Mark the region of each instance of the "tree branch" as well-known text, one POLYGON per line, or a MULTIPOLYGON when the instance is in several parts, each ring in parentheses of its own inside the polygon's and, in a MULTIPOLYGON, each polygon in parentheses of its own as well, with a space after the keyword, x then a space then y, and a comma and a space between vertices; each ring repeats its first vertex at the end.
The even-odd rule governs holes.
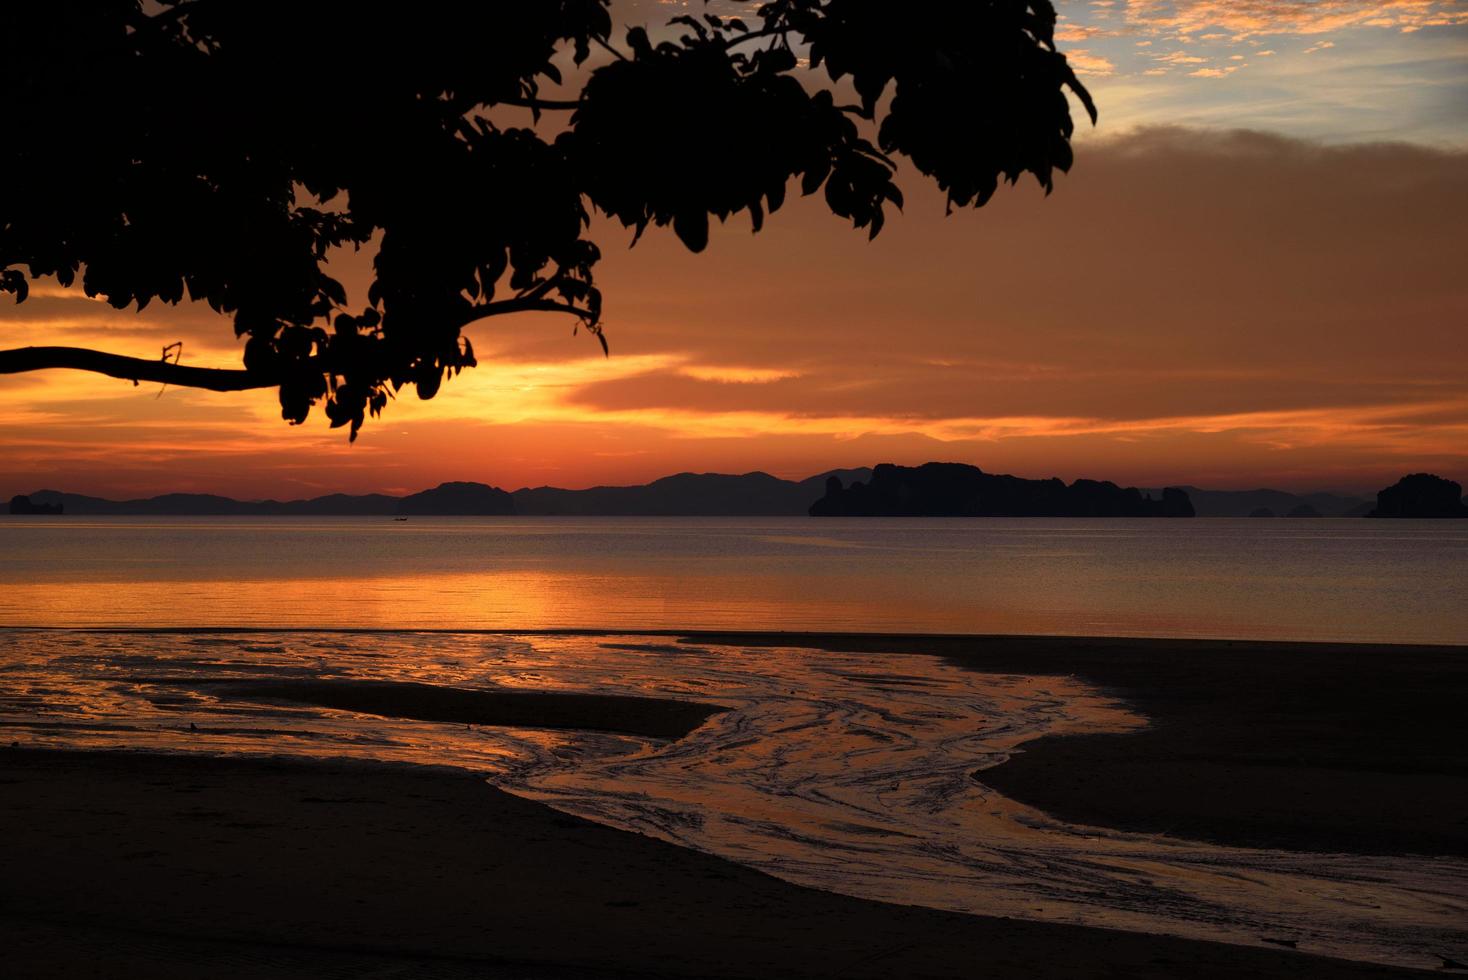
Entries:
POLYGON ((281 382, 279 375, 236 369, 219 369, 184 366, 168 361, 136 358, 82 348, 53 346, 49 347, 29 347, 0 351, 0 375, 59 368, 93 372, 138 383, 143 381, 223 392, 250 390, 278 386, 281 382))
POLYGON ((739 45, 752 40, 778 36, 783 37, 790 33, 792 29, 786 26, 777 26, 751 31, 731 37, 725 41, 723 46, 725 50, 729 50, 739 45))
POLYGON ((580 100, 550 100, 535 98, 504 97, 495 100, 493 104, 521 107, 539 111, 571 111, 579 108, 582 104, 580 100))
POLYGON ((473 307, 460 319, 459 326, 464 326, 475 321, 493 316, 532 311, 569 313, 577 316, 589 324, 595 320, 595 315, 589 310, 567 303, 528 296, 485 304, 473 307))
POLYGON ((603 38, 592 36, 591 40, 622 61, 629 61, 626 55, 614 47, 603 38))
MULTIPOLYGON (((138 383, 146 382, 221 392, 231 392, 276 387, 284 380, 278 372, 191 367, 160 359, 155 360, 119 355, 85 348, 52 346, 33 346, 0 351, 0 375, 51 369, 69 369, 91 372, 138 383)), ((545 299, 539 289, 529 295, 473 307, 460 318, 459 327, 488 317, 532 311, 568 313, 578 317, 590 328, 596 328, 596 315, 590 310, 569 303, 545 299)))

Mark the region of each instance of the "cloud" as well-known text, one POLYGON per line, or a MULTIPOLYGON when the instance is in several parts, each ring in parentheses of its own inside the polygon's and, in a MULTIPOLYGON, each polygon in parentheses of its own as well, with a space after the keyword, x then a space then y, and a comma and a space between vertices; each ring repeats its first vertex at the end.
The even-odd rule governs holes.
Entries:
MULTIPOLYGON (((988 207, 945 216, 941 196, 905 172, 906 207, 871 244, 831 217, 820 200, 794 197, 756 237, 738 220, 715 229, 707 254, 694 256, 655 230, 630 250, 622 228, 598 222, 612 357, 550 316, 511 317, 476 325, 473 338, 482 362, 425 403, 406 393, 351 447, 316 414, 301 428, 282 425, 272 392, 225 395, 158 389, 66 372, 0 379, 0 457, 7 462, 3 495, 59 484, 83 492, 184 488, 259 494, 419 487, 454 478, 505 484, 631 482, 678 470, 764 469, 799 477, 829 466, 950 457, 1027 475, 1090 475, 1137 483, 1341 485, 1374 488, 1412 467, 1468 477, 1468 355, 1460 331, 1468 316, 1468 286, 1461 274, 1461 230, 1468 221, 1468 153, 1397 144, 1334 146, 1254 132, 1150 128, 1081 145, 1075 168, 1047 199, 1032 183, 1002 192, 988 207)), ((0 308, 0 344, 33 339, 54 316, 86 313, 98 343, 145 357, 172 332, 238 360, 229 323, 188 308, 148 308, 147 317, 46 297, 0 308)))
POLYGON ((1191 35, 1222 29, 1239 40, 1260 35, 1314 35, 1355 27, 1387 28, 1410 32, 1426 27, 1468 24, 1468 6, 1460 0, 1126 0, 1125 19, 1133 29, 1151 33, 1191 35))
POLYGON ((1099 25, 1080 25, 1072 23, 1064 23, 1055 30, 1055 40, 1060 43, 1068 44, 1075 42, 1083 42, 1091 38, 1101 36, 1112 36, 1115 32, 1099 25))
POLYGON ((1162 122, 1280 130, 1295 135, 1350 141, 1390 138, 1468 145, 1468 78, 1461 69, 1468 50, 1468 0, 1398 0, 1375 4, 1350 0, 1130 0, 1103 21, 1086 5, 1075 0, 1063 5, 1062 51, 1073 45, 1110 62, 1110 69, 1087 80, 1100 108, 1102 127, 1146 125, 1162 122), (1270 53, 1254 60, 1246 73, 1223 73, 1223 67, 1255 51, 1270 53), (1221 78, 1233 74, 1226 100, 1219 89, 1199 86, 1197 78, 1221 78), (1169 72, 1158 69, 1193 66, 1169 72), (1320 54, 1332 50, 1324 64, 1320 54))
POLYGON ((1066 52, 1067 61, 1081 74, 1097 76, 1106 76, 1115 73, 1115 64, 1107 58, 1093 54, 1085 49, 1072 49, 1066 52))

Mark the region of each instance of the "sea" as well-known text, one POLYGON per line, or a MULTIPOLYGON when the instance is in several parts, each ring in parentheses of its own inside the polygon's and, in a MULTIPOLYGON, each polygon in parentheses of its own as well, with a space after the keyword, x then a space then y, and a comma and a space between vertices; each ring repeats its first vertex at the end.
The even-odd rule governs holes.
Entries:
POLYGON ((411 518, 343 518, 0 517, 0 626, 137 627, 180 626, 510 629, 762 630, 1131 636, 1468 644, 1468 521, 1378 521, 1363 519, 1211 519, 411 518))
POLYGON ((1296 853, 1215 845, 1062 822, 987 788, 982 774, 1040 735, 1131 731, 1149 724, 1128 705, 1074 677, 978 673, 921 653, 856 654, 688 634, 724 630, 1180 637, 1468 645, 1468 521, 1040 519, 493 518, 282 518, 0 517, 0 740, 30 746, 387 762, 471 770, 499 788, 588 819, 711 853, 803 885, 879 900, 967 912, 1154 932, 1428 968, 1468 959, 1468 861, 1434 857, 1296 853), (217 681, 246 679, 396 681, 490 690, 599 692, 694 700, 728 707, 679 741, 605 733, 431 723, 228 695, 217 681))

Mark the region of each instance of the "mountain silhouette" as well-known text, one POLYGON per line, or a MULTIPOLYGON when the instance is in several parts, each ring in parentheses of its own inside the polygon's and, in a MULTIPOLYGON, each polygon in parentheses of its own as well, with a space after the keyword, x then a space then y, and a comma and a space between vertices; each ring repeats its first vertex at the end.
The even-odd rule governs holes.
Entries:
POLYGON ((1000 516, 1073 517, 1192 517, 1195 513, 1186 493, 1175 488, 1165 488, 1157 500, 1134 488, 1122 488, 1113 483, 1079 479, 1069 485, 1058 479, 1036 480, 986 473, 972 465, 956 463, 929 463, 914 468, 881 463, 874 469, 870 483, 856 482, 846 488, 835 476, 828 480, 827 493, 810 507, 811 516, 1000 516))
POLYGON ((1377 518, 1468 518, 1468 509, 1463 500, 1462 487, 1458 483, 1432 474, 1418 473, 1405 476, 1395 484, 1378 492, 1376 508, 1366 516, 1377 518))
MULTIPOLYGON (((1291 512, 1303 506, 1311 507, 1317 516, 1334 517, 1361 517, 1370 509, 1370 501, 1363 497, 1327 492, 1296 493, 1264 488, 1249 490, 1207 490, 1188 485, 1178 487, 1188 494, 1198 517, 1263 517, 1262 511, 1270 511, 1269 516, 1285 515, 1292 516, 1291 512)), ((1155 496, 1160 495, 1160 490, 1143 490, 1155 496)))
POLYGON ((396 509, 397 515, 410 516, 430 515, 451 516, 496 516, 516 514, 515 504, 510 494, 498 488, 471 482, 447 482, 435 488, 402 498, 396 509))
MULTIPOLYGON (((170 493, 143 499, 115 500, 48 489, 24 495, 25 504, 12 503, 11 513, 63 513, 70 515, 243 516, 413 516, 417 515, 628 516, 803 516, 829 497, 828 484, 834 477, 836 496, 821 505, 821 513, 862 510, 851 493, 868 500, 878 470, 944 472, 957 475, 958 483, 940 492, 941 479, 924 485, 944 500, 931 504, 941 513, 968 513, 963 481, 983 477, 985 514, 991 504, 1010 513, 1052 516, 1172 516, 1190 510, 1198 517, 1249 517, 1263 514, 1309 516, 1308 508, 1325 517, 1360 517, 1383 510, 1362 498, 1331 492, 1295 493, 1270 489, 1208 490, 1186 485, 1167 489, 1125 489, 1108 482, 1080 480, 1068 486, 1058 480, 1033 480, 989 474, 966 464, 929 463, 924 466, 838 469, 797 481, 785 480, 760 471, 742 474, 678 473, 643 485, 595 487, 575 490, 544 486, 507 491, 481 483, 455 482, 407 496, 331 494, 309 499, 244 501, 214 494, 170 493)), ((1456 484, 1443 480, 1427 488, 1437 516, 1461 516, 1452 509, 1456 484)), ((1398 495, 1388 491, 1385 516, 1396 516, 1398 495)), ((890 503, 865 508, 877 514, 887 506, 902 509, 890 503)), ((1420 507, 1402 504, 1416 516, 1420 507)))
POLYGON ((513 495, 517 512, 524 515, 639 516, 805 516, 812 502, 821 496, 829 476, 853 481, 870 477, 870 469, 830 471, 795 483, 760 472, 737 475, 683 473, 659 479, 645 486, 619 487, 596 487, 584 490, 566 490, 548 487, 517 490, 513 495))
POLYGON ((171 493, 145 499, 118 501, 51 490, 41 490, 28 495, 33 503, 63 507, 67 515, 154 515, 185 516, 238 516, 263 513, 277 513, 271 507, 275 502, 243 502, 226 497, 208 494, 171 493))
POLYGON ((64 507, 59 503, 39 503, 32 500, 28 495, 15 495, 9 503, 9 514, 14 515, 45 515, 58 516, 64 513, 64 507))
POLYGON ((573 490, 549 487, 519 489, 511 493, 482 483, 452 482, 410 496, 333 494, 302 501, 242 501, 217 495, 173 493, 150 498, 118 501, 45 489, 29 495, 30 507, 62 507, 71 515, 238 516, 488 516, 517 514, 525 516, 805 516, 811 503, 822 494, 827 477, 835 474, 845 480, 862 480, 871 476, 869 468, 835 470, 799 481, 783 480, 761 472, 738 475, 682 473, 644 485, 573 490))

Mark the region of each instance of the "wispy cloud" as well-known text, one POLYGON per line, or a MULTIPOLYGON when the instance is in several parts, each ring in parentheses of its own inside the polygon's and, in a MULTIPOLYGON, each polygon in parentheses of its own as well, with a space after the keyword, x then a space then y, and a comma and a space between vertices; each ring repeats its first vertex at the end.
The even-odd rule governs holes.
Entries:
POLYGON ((1092 53, 1086 49, 1072 49, 1067 52, 1068 61, 1082 74, 1097 76, 1108 76, 1114 74, 1116 66, 1110 59, 1092 53))
POLYGON ((1239 40, 1261 35, 1317 35, 1360 26, 1409 32, 1428 27, 1468 24, 1468 5, 1459 0, 1126 0, 1125 19, 1134 29, 1157 34, 1203 34, 1221 29, 1239 40))
POLYGON ((1102 127, 1166 121, 1285 129, 1292 133, 1341 139, 1413 138, 1468 146, 1468 77, 1461 68, 1468 60, 1468 0, 1186 0, 1124 0, 1112 8, 1096 8, 1081 0, 1062 3, 1061 50, 1075 46, 1083 59, 1105 58, 1108 70, 1093 74, 1092 89, 1101 108, 1102 127), (1225 83, 1204 86, 1200 79, 1225 83))
MULTIPOLYGON (((695 256, 653 231, 634 249, 609 249, 598 278, 607 294, 612 358, 542 314, 475 325, 480 362, 427 403, 406 392, 351 446, 316 413, 304 427, 283 425, 273 391, 225 395, 143 386, 66 371, 0 379, 0 497, 49 485, 90 493, 189 488, 276 495, 313 489, 417 488, 451 478, 510 484, 632 482, 681 469, 766 469, 801 477, 829 466, 951 457, 1029 475, 1093 475, 1134 482, 1375 484, 1412 466, 1468 477, 1468 352, 1460 335, 1468 310, 1458 245, 1468 216, 1468 153, 1393 144, 1336 146, 1266 134, 1171 127, 1142 130, 1081 146, 1075 170, 1046 198, 1032 185, 1000 194, 986 209, 945 216, 941 194, 904 174, 907 207, 872 244, 832 219, 822 200, 793 197, 757 237, 743 227, 716 227, 707 255, 695 256)), ((229 323, 189 308, 148 307, 146 317, 44 295, 20 306, 0 303, 0 338, 51 336, 86 316, 98 342, 146 357, 158 339, 125 331, 154 329, 218 347, 221 362, 239 364, 229 323)), ((1234 82, 1193 77, 1182 84, 1214 91, 1234 82)), ((620 228, 596 224, 599 241, 617 241, 620 228)), ((1179 64, 1175 74, 1219 65, 1179 64)))

